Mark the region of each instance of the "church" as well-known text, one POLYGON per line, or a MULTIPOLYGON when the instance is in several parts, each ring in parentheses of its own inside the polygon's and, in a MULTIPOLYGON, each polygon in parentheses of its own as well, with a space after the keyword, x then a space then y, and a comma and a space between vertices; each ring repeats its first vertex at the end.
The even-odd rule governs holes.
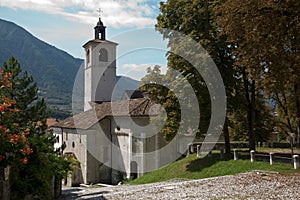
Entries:
POLYGON ((156 116, 161 112, 161 107, 150 100, 147 96, 139 95, 130 95, 126 94, 128 97, 118 101, 113 101, 114 90, 116 83, 116 53, 117 43, 106 40, 106 28, 100 18, 94 29, 95 34, 94 38, 83 45, 85 52, 84 85, 84 112, 78 114, 59 122, 52 127, 54 134, 58 137, 56 147, 65 145, 64 154, 72 156, 79 161, 74 169, 72 174, 66 179, 66 184, 70 186, 75 186, 81 184, 90 184, 99 183, 116 184, 125 178, 137 178, 147 172, 154 170, 171 162, 182 155, 187 144, 174 140, 171 145, 167 145, 162 136, 158 134, 159 130, 151 124, 151 119, 156 116))

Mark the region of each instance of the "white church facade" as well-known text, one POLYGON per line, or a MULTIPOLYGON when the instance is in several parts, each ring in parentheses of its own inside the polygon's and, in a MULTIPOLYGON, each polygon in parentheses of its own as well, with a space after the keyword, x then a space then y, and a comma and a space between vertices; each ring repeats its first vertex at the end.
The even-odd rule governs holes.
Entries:
POLYGON ((122 177, 130 178, 131 177, 135 178, 142 175, 147 172, 160 167, 173 161, 184 153, 185 143, 172 145, 164 150, 163 154, 158 150, 165 146, 166 143, 160 134, 153 134, 154 129, 150 123, 152 118, 159 114, 160 110, 160 106, 154 103, 148 98, 125 99, 118 101, 113 101, 112 98, 116 81, 116 52, 117 44, 106 39, 105 27, 100 18, 95 28, 95 38, 83 45, 85 51, 84 112, 61 121, 52 127, 54 132, 59 138, 57 146, 64 144, 65 148, 63 153, 71 155, 79 161, 71 176, 67 179, 67 184, 71 186, 83 183, 87 184, 94 183, 102 183, 117 184, 122 177))

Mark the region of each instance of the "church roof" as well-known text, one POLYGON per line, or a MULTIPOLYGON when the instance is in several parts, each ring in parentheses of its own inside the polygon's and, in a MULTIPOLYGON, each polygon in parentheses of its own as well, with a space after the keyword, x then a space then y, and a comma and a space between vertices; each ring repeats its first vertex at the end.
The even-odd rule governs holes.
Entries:
POLYGON ((117 101, 113 102, 93 103, 92 105, 92 109, 81 113, 74 116, 61 121, 51 127, 65 128, 72 129, 87 129, 107 117, 116 116, 127 116, 136 117, 149 116, 153 116, 157 115, 160 109, 160 105, 155 103, 147 98, 142 98, 138 99, 134 99, 117 101))
POLYGON ((108 40, 92 39, 94 40, 91 40, 87 42, 83 45, 84 48, 91 43, 111 43, 115 45, 117 45, 119 44, 108 40))

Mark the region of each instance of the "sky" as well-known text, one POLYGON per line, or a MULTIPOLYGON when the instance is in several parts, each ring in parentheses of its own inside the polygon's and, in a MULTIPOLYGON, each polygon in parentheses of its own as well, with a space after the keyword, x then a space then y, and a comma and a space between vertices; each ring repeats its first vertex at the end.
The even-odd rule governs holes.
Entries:
POLYGON ((58 48, 63 50, 77 58, 84 58, 84 53, 82 45, 94 37, 94 28, 100 15, 102 21, 107 28, 106 36, 108 40, 118 43, 117 60, 117 74, 126 76, 134 79, 139 80, 146 74, 146 68, 156 65, 163 66, 162 71, 165 72, 167 62, 165 55, 167 51, 167 41, 164 41, 159 33, 154 30, 154 26, 156 22, 156 18, 159 13, 159 2, 162 0, 0 0, 0 18, 14 23, 24 28, 38 38, 58 48), (100 8, 103 12, 96 12, 100 8))

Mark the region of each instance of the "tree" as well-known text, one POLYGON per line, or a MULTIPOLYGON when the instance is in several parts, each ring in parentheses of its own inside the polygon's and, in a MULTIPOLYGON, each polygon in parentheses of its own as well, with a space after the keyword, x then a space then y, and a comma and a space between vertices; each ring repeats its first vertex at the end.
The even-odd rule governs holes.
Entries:
POLYGON ((30 134, 29 127, 25 126, 20 126, 17 120, 20 112, 17 108, 14 108, 16 101, 6 96, 8 92, 12 90, 13 85, 11 81, 12 76, 13 76, 11 72, 4 72, 2 69, 0 72, 0 86, 1 84, 0 93, 1 98, 0 101, 0 147, 1 145, 0 154, 0 175, 2 183, 0 189, 0 197, 4 199, 10 199, 9 182, 5 178, 4 169, 9 170, 9 166, 15 163, 27 164, 28 160, 27 156, 28 157, 32 152, 27 136, 30 134))
MULTIPOLYGON (((194 40, 204 48, 215 62, 224 79, 226 87, 226 92, 229 100, 234 86, 234 72, 232 68, 233 59, 230 52, 232 47, 226 41, 226 36, 219 37, 218 34, 219 30, 215 23, 215 19, 216 17, 213 9, 218 3, 218 1, 208 0, 193 0, 189 1, 179 0, 169 0, 159 5, 161 13, 157 18, 157 22, 156 26, 165 39, 172 40, 174 35, 179 32, 188 36, 194 40)), ((201 76, 193 66, 181 57, 171 52, 174 50, 170 45, 171 49, 167 55, 168 57, 168 67, 179 71, 191 84, 198 98, 199 106, 201 111, 200 128, 201 133, 206 133, 210 119, 211 114, 210 105, 211 104, 206 84, 201 76)), ((230 147, 229 134, 227 126, 228 124, 226 119, 224 131, 226 150, 228 154, 230 151, 230 147)), ((178 42, 179 45, 175 48, 181 48, 184 50, 185 47, 178 42)))
MULTIPOLYGON (((187 119, 182 119, 180 110, 183 109, 190 110, 187 105, 189 104, 186 98, 184 105, 180 105, 178 98, 183 99, 183 93, 177 91, 181 91, 184 89, 186 82, 185 80, 177 76, 169 70, 168 70, 166 75, 161 74, 160 66, 155 65, 152 70, 150 67, 147 70, 147 75, 141 79, 140 90, 148 91, 151 99, 162 106, 166 112, 159 115, 154 119, 158 128, 162 121, 165 121, 163 128, 160 131, 166 141, 171 141, 176 135, 181 124, 185 123, 185 125, 189 123, 187 119)), ((199 130, 193 130, 197 132, 199 130)))
POLYGON ((11 166, 10 181, 12 194, 11 199, 18 199, 23 198, 29 195, 34 195, 43 199, 51 199, 51 186, 50 181, 55 176, 63 176, 69 169, 69 163, 63 157, 59 157, 54 151, 54 144, 55 138, 52 133, 47 131, 46 118, 50 115, 43 99, 38 99, 36 83, 34 83, 32 77, 25 72, 21 73, 21 68, 19 63, 12 57, 8 62, 3 64, 1 75, 2 84, 1 91, 2 99, 1 126, 3 126, 1 133, 1 150, 2 160, 0 160, 1 167, 11 166), (3 105, 7 106, 3 108, 3 105), (11 138, 9 134, 13 136, 11 138))
POLYGON ((1 138, 0 142, 1 146, 0 155, 1 166, 2 168, 6 167, 17 160, 21 160, 25 165, 28 160, 26 156, 31 154, 30 145, 28 141, 27 137, 30 133, 29 126, 22 124, 20 124, 18 119, 20 114, 20 110, 15 106, 17 102, 10 96, 6 95, 13 90, 13 83, 10 81, 13 76, 11 72, 0 70, 1 87, 0 94, 1 95, 0 104, 0 120, 1 124, 0 128, 1 138))
MULTIPOLYGON (((257 142, 267 142, 270 137, 270 133, 274 132, 273 128, 277 125, 275 123, 276 121, 271 106, 268 106, 268 104, 262 95, 256 95, 256 100, 255 111, 256 115, 254 119, 254 135, 257 142)), ((230 124, 229 124, 231 135, 231 139, 234 141, 248 141, 248 130, 249 126, 247 118, 247 106, 243 98, 238 98, 242 101, 236 103, 236 107, 228 115, 230 124)), ((246 95, 238 94, 243 97, 246 95)))
POLYGON ((236 48, 234 54, 236 57, 235 66, 242 71, 245 85, 245 89, 249 88, 247 100, 249 108, 248 115, 250 121, 249 128, 249 136, 253 137, 252 128, 254 116, 255 98, 254 94, 263 91, 265 96, 270 98, 274 98, 281 111, 286 111, 287 105, 283 104, 294 101, 288 105, 293 107, 294 113, 290 112, 284 112, 289 114, 288 118, 295 116, 298 122, 291 126, 297 127, 292 130, 298 130, 298 138, 300 134, 300 95, 299 86, 300 80, 299 76, 300 72, 299 65, 299 50, 300 40, 299 35, 300 27, 299 18, 300 2, 296 0, 284 0, 280 1, 268 0, 250 0, 246 2, 241 0, 225 0, 218 10, 220 13, 218 19, 218 24, 222 29, 223 33, 227 35, 227 41, 235 44, 236 48), (283 100, 289 96, 289 101, 283 100))

